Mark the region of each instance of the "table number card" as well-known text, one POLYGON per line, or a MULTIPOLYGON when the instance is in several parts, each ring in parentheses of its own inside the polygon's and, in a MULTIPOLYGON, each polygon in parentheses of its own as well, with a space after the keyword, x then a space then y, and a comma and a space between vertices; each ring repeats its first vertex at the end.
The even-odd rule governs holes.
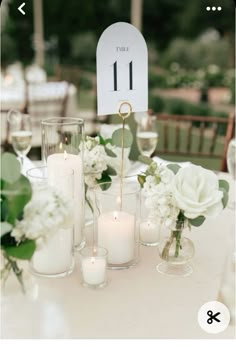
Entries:
MULTIPOLYGON (((141 33, 135 27, 128 23, 123 22, 119 22, 110 26, 104 31, 99 40, 97 47, 97 111, 98 115, 117 114, 120 103, 125 101, 131 104, 133 112, 140 112, 148 110, 148 79, 147 48, 146 43, 141 33)), ((128 112, 128 108, 125 104, 121 112, 128 112)))

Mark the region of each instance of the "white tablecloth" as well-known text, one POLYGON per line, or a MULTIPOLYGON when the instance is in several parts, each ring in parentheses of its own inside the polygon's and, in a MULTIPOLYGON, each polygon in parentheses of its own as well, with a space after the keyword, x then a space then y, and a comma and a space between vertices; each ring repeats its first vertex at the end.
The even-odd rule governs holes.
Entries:
MULTIPOLYGON (((208 334, 201 329, 197 321, 197 314, 200 307, 207 301, 217 300, 229 244, 229 237, 234 225, 234 212, 227 208, 215 220, 207 220, 201 227, 193 229, 189 237, 193 240, 196 251, 192 264, 194 268, 193 274, 189 277, 181 278, 163 276, 156 271, 155 267, 160 261, 156 248, 140 247, 140 263, 130 270, 108 271, 109 281, 108 286, 99 290, 93 290, 82 287, 78 259, 76 259, 76 268, 72 275, 66 278, 54 279, 36 278, 38 286, 38 296, 37 300, 31 300, 20 294, 2 299, 2 338, 9 338, 194 338, 235 338, 235 328, 232 324, 223 332, 216 335, 208 334)), ((229 175, 221 173, 221 176, 230 180, 229 175)))

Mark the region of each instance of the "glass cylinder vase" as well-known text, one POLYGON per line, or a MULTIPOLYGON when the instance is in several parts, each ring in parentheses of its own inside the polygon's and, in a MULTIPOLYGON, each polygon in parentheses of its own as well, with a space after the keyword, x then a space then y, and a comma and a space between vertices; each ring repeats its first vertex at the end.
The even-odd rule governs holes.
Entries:
POLYGON ((123 269, 131 267, 137 264, 139 257, 139 226, 140 204, 140 187, 136 183, 123 180, 122 194, 121 196, 120 182, 106 183, 98 184, 94 189, 94 199, 93 203, 94 215, 94 226, 95 244, 108 250, 108 268, 115 269, 123 269))
POLYGON ((157 265, 157 271, 163 274, 174 276, 186 276, 190 275, 193 271, 192 267, 189 265, 189 261, 193 258, 194 252, 194 246, 191 240, 183 236, 184 233, 187 228, 185 222, 181 221, 177 221, 174 229, 170 231, 163 226, 161 232, 160 242, 158 246, 160 258, 164 261, 157 265))
MULTIPOLYGON (((73 241, 74 235, 74 221, 68 220, 66 224, 54 231, 51 235, 46 235, 43 243, 38 247, 34 253, 30 263, 30 269, 33 274, 45 277, 60 277, 68 275, 73 272, 74 266, 74 251, 73 247, 74 243, 73 241)), ((73 206, 74 185, 74 173, 72 169, 68 168, 62 172, 58 172, 56 176, 49 173, 47 167, 41 167, 39 168, 34 168, 27 171, 27 176, 31 182, 33 190, 33 193, 40 202, 40 198, 44 198, 49 190, 51 195, 50 186, 57 192, 61 194, 65 199, 69 203, 73 206)), ((42 222, 45 223, 45 229, 51 224, 50 230, 54 229, 54 219, 60 217, 57 215, 53 216, 49 210, 47 219, 42 222)))
POLYGON ((71 168, 74 172, 74 246, 76 249, 80 249, 85 245, 83 232, 84 220, 84 189, 83 166, 83 138, 84 124, 83 120, 78 118, 61 117, 59 118, 53 118, 44 120, 41 124, 42 128, 42 157, 48 168, 48 173, 54 175, 61 171, 65 170, 67 168, 71 168))

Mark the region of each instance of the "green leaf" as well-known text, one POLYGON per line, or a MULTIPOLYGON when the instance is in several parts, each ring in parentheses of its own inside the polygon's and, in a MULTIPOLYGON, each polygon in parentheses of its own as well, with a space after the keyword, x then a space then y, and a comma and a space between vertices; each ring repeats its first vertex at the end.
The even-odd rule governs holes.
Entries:
POLYGON ((105 151, 107 155, 113 158, 117 157, 117 155, 111 150, 106 147, 104 147, 105 151))
POLYGON ((34 240, 27 240, 22 242, 16 246, 10 246, 4 247, 4 249, 8 256, 10 256, 18 259, 27 260, 31 259, 36 248, 36 245, 34 240))
POLYGON ((113 139, 109 138, 105 140, 105 145, 109 143, 112 144, 112 140, 113 139))
POLYGON ((104 172, 109 176, 113 176, 117 175, 117 173, 115 169, 108 165, 108 167, 106 171, 104 172))
POLYGON ((106 143, 103 137, 99 134, 98 136, 99 138, 99 142, 101 145, 105 145, 106 143))
POLYGON ((180 165, 176 164, 168 164, 167 167, 175 174, 178 172, 181 167, 180 165))
POLYGON ((229 183, 227 181, 223 180, 219 180, 219 186, 220 190, 221 188, 225 190, 227 192, 229 192, 229 183))
POLYGON ((100 184, 101 184, 101 189, 105 191, 106 190, 110 188, 111 184, 112 181, 110 176, 103 172, 102 175, 101 179, 96 179, 97 183, 100 184))
MULTIPOLYGON (((112 135, 112 144, 118 147, 122 147, 122 135, 123 129, 119 128, 120 129, 115 130, 112 135)), ((130 130, 129 130, 125 128, 124 131, 124 148, 127 148, 131 146, 133 141, 133 136, 130 130)))
POLYGON ((5 234, 11 231, 12 229, 12 225, 7 222, 1 222, 1 237, 5 234))
POLYGON ((141 187, 143 188, 144 184, 146 180, 146 176, 142 175, 138 175, 138 181, 141 187))
POLYGON ((202 225, 205 220, 205 217, 203 216, 198 216, 197 218, 193 219, 188 219, 190 224, 196 227, 200 226, 201 225, 202 225))
POLYGON ((153 160, 152 159, 148 157, 143 155, 139 155, 138 160, 139 161, 147 165, 148 165, 152 164, 153 160))
POLYGON ((221 201, 222 201, 223 208, 225 208, 227 206, 229 197, 228 195, 228 191, 227 191, 223 188, 219 188, 219 190, 223 192, 223 196, 221 201))
POLYGON ((1 178, 5 181, 11 184, 18 180, 19 176, 20 178, 21 167, 19 162, 16 158, 16 156, 11 153, 6 152, 2 154, 1 161, 1 178))
POLYGON ((21 219, 22 218, 23 210, 26 204, 30 201, 32 194, 32 189, 29 181, 25 176, 21 175, 19 179, 13 184, 10 184, 4 181, 3 181, 1 194, 3 194, 5 198, 5 202, 6 204, 5 208, 7 211, 6 217, 6 221, 13 225, 15 224, 15 220, 17 219, 21 219))

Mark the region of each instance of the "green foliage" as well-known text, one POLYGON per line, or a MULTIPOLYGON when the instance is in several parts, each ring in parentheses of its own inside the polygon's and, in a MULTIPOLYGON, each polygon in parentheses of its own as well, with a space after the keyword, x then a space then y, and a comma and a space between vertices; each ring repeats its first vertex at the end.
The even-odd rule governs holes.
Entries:
MULTIPOLYGON (((112 143, 113 145, 118 147, 122 147, 122 137, 123 129, 119 128, 120 129, 115 130, 112 135, 112 143)), ((129 148, 132 144, 133 140, 133 136, 130 130, 124 128, 124 139, 123 137, 124 143, 124 148, 129 148)))
POLYGON ((113 151, 109 149, 105 146, 104 148, 106 153, 108 156, 114 158, 118 156, 113 152, 113 151))
POLYGON ((72 38, 71 43, 71 52, 73 60, 80 64, 82 64, 90 62, 95 62, 95 55, 97 42, 95 34, 93 32, 89 31, 84 33, 77 34, 72 38))
POLYGON ((153 164, 151 163, 153 162, 151 158, 148 157, 143 155, 139 155, 138 160, 139 161, 147 165, 153 164))
POLYGON ((188 219, 189 223, 194 226, 197 227, 201 225, 202 225, 205 220, 205 217, 203 216, 198 216, 197 218, 193 219, 188 219))
POLYGON ((17 181, 20 176, 20 164, 18 160, 16 160, 16 156, 11 153, 6 152, 2 154, 1 159, 1 179, 5 180, 6 182, 10 184, 15 182, 16 181, 17 181))
POLYGON ((88 90, 92 89, 93 85, 91 78, 86 77, 85 75, 81 75, 79 81, 79 88, 81 89, 88 90))
POLYGON ((113 176, 117 175, 117 173, 115 169, 108 165, 108 167, 106 171, 105 171, 109 176, 113 176))
POLYGON ((228 65, 228 58, 230 54, 230 47, 228 42, 226 39, 210 40, 205 41, 201 38, 191 41, 181 38, 177 38, 172 41, 169 46, 165 53, 163 54, 162 61, 165 66, 169 68, 172 63, 175 62, 179 64, 182 68, 191 69, 198 69, 213 64, 218 66, 224 68, 228 65))
POLYGON ((168 164, 167 167, 175 174, 178 172, 181 167, 180 165, 176 164, 168 164))
POLYGON ((138 181, 141 187, 142 189, 146 180, 146 176, 144 175, 138 175, 138 181))
POLYGON ((219 180, 219 191, 220 189, 223 193, 222 203, 224 208, 227 206, 228 200, 229 184, 227 181, 223 180, 219 180))
POLYGON ((21 219, 23 214, 23 210, 25 206, 30 200, 32 195, 32 191, 31 186, 29 180, 24 176, 22 174, 18 180, 11 184, 6 181, 2 180, 1 183, 1 196, 4 202, 3 206, 4 210, 1 212, 4 214, 5 220, 9 223, 13 225, 15 224, 16 219, 21 219))
POLYGON ((1 237, 6 234, 10 232, 12 229, 12 225, 7 222, 1 222, 1 237))
POLYGON ((107 172, 103 172, 102 175, 101 179, 96 179, 97 183, 100 184, 101 189, 105 191, 106 190, 110 188, 112 180, 110 176, 109 176, 107 172))
POLYGON ((29 260, 31 259, 36 248, 36 245, 34 240, 26 240, 15 246, 6 246, 5 245, 4 250, 7 255, 7 256, 23 260, 29 260))

